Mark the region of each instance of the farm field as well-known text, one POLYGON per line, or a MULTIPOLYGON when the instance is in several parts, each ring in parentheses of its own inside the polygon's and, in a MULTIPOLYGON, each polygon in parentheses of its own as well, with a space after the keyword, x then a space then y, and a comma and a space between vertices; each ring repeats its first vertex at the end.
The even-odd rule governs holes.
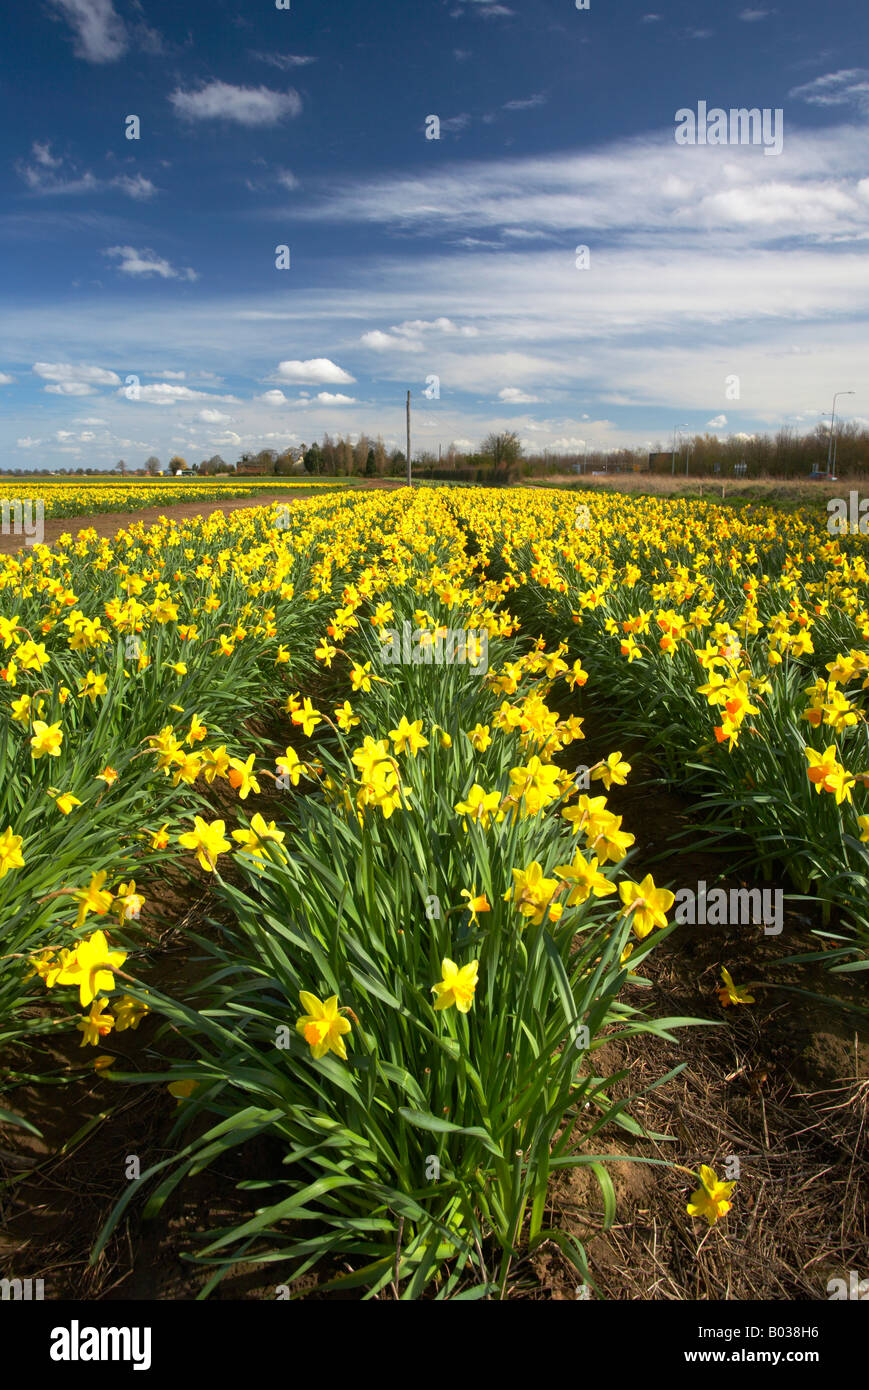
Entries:
POLYGON ((869 964, 869 577, 865 536, 830 537, 821 512, 772 505, 530 488, 373 490, 265 501, 262 479, 225 512, 132 519, 112 535, 92 527, 0 558, 0 1201, 2 1261, 17 1277, 44 1277, 48 1296, 100 1298, 290 1297, 558 1299, 828 1298, 828 1280, 859 1266, 866 1250, 867 975, 869 964))
POLYGON ((94 514, 137 512, 145 508, 191 502, 218 501, 230 497, 255 498, 265 493, 286 492, 290 495, 302 489, 348 486, 352 480, 339 479, 255 477, 202 477, 190 478, 154 477, 120 478, 95 476, 72 481, 31 476, 5 477, 0 481, 0 493, 13 519, 15 502, 41 504, 44 519, 83 518, 94 514))

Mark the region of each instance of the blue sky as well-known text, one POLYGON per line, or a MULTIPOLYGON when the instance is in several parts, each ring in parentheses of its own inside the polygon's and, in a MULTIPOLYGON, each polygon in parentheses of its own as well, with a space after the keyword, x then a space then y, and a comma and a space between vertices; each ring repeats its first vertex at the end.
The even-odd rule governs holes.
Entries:
POLYGON ((140 466, 149 453, 202 458, 362 431, 402 444, 404 391, 413 391, 415 447, 474 445, 491 429, 514 428, 531 450, 666 444, 675 426, 725 435, 815 425, 839 389, 844 416, 868 422, 869 69, 858 66, 869 32, 865 0, 706 3, 576 0, 291 0, 287 10, 265 0, 34 0, 6 11, 2 62, 0 467, 140 466), (676 111, 712 107, 781 110, 782 153, 767 154, 761 143, 676 144, 676 111), (275 267, 279 245, 290 247, 290 268, 275 267), (129 115, 139 117, 140 139, 126 139, 129 115), (588 246, 588 269, 577 268, 577 246, 588 246))

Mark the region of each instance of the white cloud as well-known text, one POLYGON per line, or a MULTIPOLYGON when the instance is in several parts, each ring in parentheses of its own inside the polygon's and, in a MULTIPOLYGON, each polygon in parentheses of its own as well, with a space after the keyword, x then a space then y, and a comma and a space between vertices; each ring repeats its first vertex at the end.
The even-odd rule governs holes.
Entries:
POLYGON ((158 190, 151 180, 138 173, 134 175, 121 174, 107 181, 101 180, 88 170, 81 173, 73 162, 64 158, 56 158, 52 155, 50 143, 34 141, 31 148, 31 163, 21 160, 16 163, 15 168, 32 193, 47 196, 74 195, 96 191, 102 188, 116 188, 137 201, 144 201, 152 197, 158 190))
POLYGON ((277 389, 273 389, 266 392, 257 397, 256 399, 267 405, 274 406, 280 406, 288 404, 287 398, 281 390, 277 389))
POLYGON ((6 373, 0 372, 0 385, 8 385, 14 383, 14 378, 10 375, 6 373))
POLYGON ((530 404, 539 402, 541 398, 523 392, 520 388, 510 387, 506 387, 498 392, 498 398, 504 402, 510 404, 530 404))
POLYGON ((197 413, 196 419, 204 423, 219 424, 228 420, 232 417, 215 409, 203 409, 197 413))
POLYGON ((727 424, 727 419, 726 415, 722 413, 714 417, 706 422, 706 428, 713 430, 720 430, 725 428, 727 424))
POLYGON ((455 116, 442 119, 440 123, 440 130, 441 134, 451 134, 460 132, 470 124, 470 116, 466 113, 461 113, 455 116))
POLYGON ((373 330, 362 335, 360 340, 364 345, 377 351, 383 351, 398 347, 402 347, 407 350, 419 351, 423 345, 417 343, 410 343, 396 336, 377 330, 373 330))
POLYGON ((99 181, 89 170, 80 175, 71 164, 63 175, 56 172, 63 164, 63 160, 53 160, 49 163, 43 158, 43 152, 49 147, 41 146, 36 141, 32 148, 32 155, 35 159, 35 163, 29 164, 23 161, 18 161, 15 166, 17 172, 33 193, 46 196, 57 195, 74 195, 94 191, 100 187, 99 181))
POLYGON ((56 168, 60 166, 62 161, 52 156, 50 142, 41 143, 34 140, 32 147, 32 154, 37 163, 47 168, 56 168))
POLYGON ((134 176, 123 174, 116 177, 111 181, 113 186, 118 188, 132 198, 138 201, 145 201, 153 197, 157 190, 156 186, 149 179, 138 173, 134 176))
POLYGON ((300 55, 273 53, 257 51, 252 51, 250 56, 256 60, 261 61, 284 71, 297 67, 306 66, 317 61, 317 57, 306 55, 300 55))
POLYGON ((170 100, 178 114, 196 120, 230 120, 246 126, 274 125, 285 116, 297 116, 302 108, 301 98, 294 88, 282 93, 263 86, 255 88, 235 86, 215 79, 195 92, 186 92, 179 88, 171 94, 170 100))
POLYGON ((740 237, 746 227, 763 222, 770 239, 792 239, 796 216, 800 233, 822 240, 869 240, 866 199, 860 183, 866 177, 863 128, 848 125, 807 131, 789 129, 782 154, 769 160, 756 145, 676 146, 673 134, 622 140, 585 152, 446 164, 426 172, 324 185, 321 196, 294 210, 294 216, 307 220, 378 224, 442 239, 446 233, 456 232, 456 245, 481 250, 498 247, 512 231, 573 238, 565 255, 579 239, 575 228, 583 227, 585 239, 615 230, 636 241, 670 242, 685 254, 691 234, 740 237))
POLYGON ((121 380, 115 372, 95 366, 82 364, 35 362, 32 369, 35 374, 47 380, 63 385, 119 385, 121 380))
POLYGON ((740 12, 738 17, 741 21, 750 23, 762 20, 770 15, 770 11, 765 9, 757 9, 747 8, 740 12))
POLYGON ((344 384, 351 383, 356 379, 328 358, 315 358, 303 361, 299 360, 286 360, 279 363, 276 374, 281 380, 298 384, 344 384))
POLYGON ((518 111, 538 107, 546 103, 548 97, 543 93, 538 93, 528 98, 522 99, 514 99, 509 101, 504 104, 503 109, 509 111, 518 111))
POLYGON ((160 257, 152 250, 144 248, 140 251, 130 246, 116 246, 107 249, 102 253, 106 256, 119 259, 118 269, 120 273, 136 276, 156 275, 164 279, 180 278, 190 280, 198 279, 196 273, 192 268, 176 269, 164 258, 160 257))
POLYGON ((75 39, 74 50, 77 55, 92 63, 112 62, 120 58, 127 48, 127 37, 123 22, 115 11, 112 0, 51 0, 54 8, 62 14, 72 28, 75 39))
POLYGON ((339 406, 348 405, 357 403, 356 399, 343 394, 334 394, 327 392, 319 392, 313 399, 317 402, 328 405, 339 406))
POLYGON ((378 330, 369 331, 362 335, 360 340, 364 345, 377 351, 386 351, 392 349, 416 352, 422 352, 427 345, 424 340, 426 334, 459 335, 465 337, 473 337, 477 335, 478 330, 471 326, 459 327, 451 319, 442 316, 434 320, 409 320, 391 327, 388 333, 378 330))
MULTIPOLYGON (((229 403, 238 403, 238 398, 230 395, 217 396, 185 386, 172 385, 165 382, 139 385, 135 400, 150 404, 169 405, 181 402, 202 400, 229 403)), ((125 395, 123 388, 119 394, 125 395)))
POLYGON ((166 370, 155 374, 167 380, 185 380, 186 376, 186 371, 176 371, 166 370))
POLYGON ((67 396, 85 396, 95 394, 94 388, 86 383, 71 381, 47 385, 44 389, 46 393, 67 396))
POLYGON ((863 112, 869 111, 869 69, 846 69, 820 76, 807 83, 792 89, 788 95, 814 105, 827 107, 840 106, 853 106, 863 112))
POLYGON ((40 439, 33 438, 34 437, 29 437, 18 438, 16 442, 17 447, 24 449, 36 447, 40 446, 44 442, 40 439))
POLYGON ((277 182, 281 185, 289 190, 296 189, 299 185, 299 180, 295 174, 288 170, 281 170, 276 175, 277 182))

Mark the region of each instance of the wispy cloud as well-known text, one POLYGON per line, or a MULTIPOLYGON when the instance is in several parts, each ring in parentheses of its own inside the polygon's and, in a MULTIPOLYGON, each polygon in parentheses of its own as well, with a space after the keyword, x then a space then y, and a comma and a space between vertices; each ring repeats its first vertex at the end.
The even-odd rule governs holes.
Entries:
MULTIPOLYGON (((171 405, 183 402, 200 401, 216 401, 226 403, 238 403, 238 398, 231 395, 218 395, 201 391, 185 386, 179 386, 164 382, 139 385, 134 400, 157 405, 171 405)), ((224 416, 220 418, 231 418, 224 416)))
POLYGON ((89 364, 53 363, 39 361, 33 364, 33 374, 49 382, 43 389, 50 394, 75 397, 95 394, 97 386, 119 386, 120 379, 115 372, 89 364))
POLYGON ((440 316, 433 320, 408 320, 391 327, 388 333, 380 330, 374 330, 363 334, 360 341, 367 347, 380 351, 395 349, 416 352, 422 351, 430 344, 432 337, 445 336, 476 337, 478 330, 472 326, 459 326, 448 317, 440 316))
POLYGON ((452 18, 462 18, 467 14, 486 19, 513 16, 515 11, 499 3, 495 3, 491 0, 466 0, 465 5, 459 5, 449 12, 452 18))
POLYGON ((510 100, 504 104, 503 109, 509 111, 516 111, 534 108, 544 105, 547 101, 547 97, 545 93, 538 93, 528 98, 510 100))
POLYGON ((146 248, 139 250, 131 246, 115 246, 105 250, 103 254, 119 261, 117 268, 121 273, 136 277, 153 275, 163 279, 184 279, 192 281, 198 278, 195 271, 191 268, 178 269, 172 266, 168 260, 159 256, 152 250, 146 248))
POLYGON ((128 196, 138 201, 146 201, 155 195, 158 190, 152 181, 138 173, 133 176, 122 174, 111 180, 111 185, 118 188, 128 196))
POLYGON ((74 34, 74 50, 76 55, 92 63, 104 63, 116 61, 124 54, 128 46, 128 36, 123 22, 115 10, 112 0, 49 0, 55 10, 66 19, 74 34))
POLYGON ((865 170, 865 135, 859 127, 792 132, 771 174, 770 163, 752 146, 678 147, 663 135, 622 141, 585 153, 501 159, 446 165, 436 171, 349 182, 340 187, 322 187, 321 194, 293 212, 300 219, 381 224, 431 237, 457 232, 456 245, 486 248, 515 233, 559 233, 567 239, 584 227, 584 236, 614 232, 631 241, 649 237, 686 245, 686 238, 714 231, 721 238, 772 242, 800 236, 821 241, 869 239, 869 182, 865 170), (498 241, 479 233, 497 231, 498 241))
POLYGON ((250 56, 255 60, 263 62, 280 70, 285 71, 295 68, 309 65, 317 61, 316 56, 286 54, 267 52, 251 51, 250 56))
POLYGON ((295 117, 302 111, 301 97, 293 88, 281 93, 263 86, 257 88, 236 86, 215 79, 192 93, 179 88, 170 95, 170 101, 179 115, 194 120, 228 120, 249 127, 275 125, 286 116, 295 117))
POLYGON ((848 69, 822 75, 805 84, 794 88, 789 92, 789 96, 804 101, 809 104, 826 107, 851 106, 863 112, 869 111, 869 69, 848 69))
POLYGON ((30 160, 20 160, 15 164, 16 171, 33 194, 46 197, 84 194, 110 188, 116 188, 126 195, 138 201, 144 201, 152 197, 158 190, 150 180, 140 173, 134 175, 120 174, 108 179, 100 179, 90 170, 80 172, 75 164, 64 157, 54 157, 49 142, 33 141, 30 160))

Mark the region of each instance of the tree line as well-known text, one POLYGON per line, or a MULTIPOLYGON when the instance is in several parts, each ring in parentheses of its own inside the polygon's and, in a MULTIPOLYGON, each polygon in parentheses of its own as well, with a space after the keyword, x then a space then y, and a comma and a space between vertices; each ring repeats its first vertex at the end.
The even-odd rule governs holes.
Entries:
MULTIPOLYGON (((772 434, 735 434, 723 439, 712 433, 678 436, 675 449, 671 440, 657 442, 652 450, 637 448, 526 451, 516 431, 491 432, 474 451, 453 443, 435 453, 431 448, 413 452, 412 473, 419 479, 510 482, 522 477, 555 475, 568 472, 619 472, 647 470, 650 452, 658 455, 656 471, 695 475, 800 477, 828 465, 829 425, 821 423, 804 435, 787 426, 772 434)), ((386 447, 382 437, 330 435, 327 431, 319 443, 242 453, 234 464, 217 455, 193 464, 177 454, 169 460, 168 471, 209 476, 250 472, 277 475, 392 477, 405 475, 406 459, 402 449, 386 447)), ((855 422, 837 424, 834 461, 839 476, 861 476, 869 472, 869 429, 855 422)), ((66 469, 0 469, 0 473, 84 476, 105 475, 105 469, 79 467, 66 469)), ((113 472, 156 475, 162 472, 160 460, 152 454, 141 469, 131 469, 120 459, 113 472)))

